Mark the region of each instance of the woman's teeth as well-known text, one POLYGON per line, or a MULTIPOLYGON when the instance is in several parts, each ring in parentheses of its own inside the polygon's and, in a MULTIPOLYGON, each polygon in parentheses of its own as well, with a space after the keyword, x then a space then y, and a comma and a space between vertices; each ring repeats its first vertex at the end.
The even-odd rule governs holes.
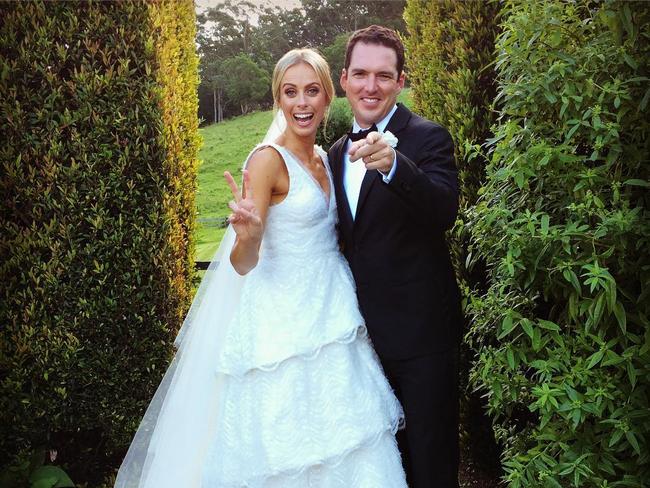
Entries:
POLYGON ((297 122, 307 125, 305 124, 309 122, 313 119, 314 114, 294 114, 294 118, 298 121, 297 122))

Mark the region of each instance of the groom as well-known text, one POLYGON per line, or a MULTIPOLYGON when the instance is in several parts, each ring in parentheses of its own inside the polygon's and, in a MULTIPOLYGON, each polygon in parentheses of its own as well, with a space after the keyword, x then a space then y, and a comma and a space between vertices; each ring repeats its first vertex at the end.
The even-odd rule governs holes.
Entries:
POLYGON ((338 208, 340 241, 356 282, 358 299, 371 338, 389 380, 405 410, 406 428, 397 435, 410 488, 458 488, 458 419, 457 360, 460 331, 460 298, 444 234, 454 223, 458 205, 458 184, 451 137, 445 129, 414 114, 395 100, 404 86, 404 48, 395 31, 379 26, 371 26, 354 33, 348 41, 344 67, 340 80, 354 114, 353 130, 334 144, 329 151, 338 208))

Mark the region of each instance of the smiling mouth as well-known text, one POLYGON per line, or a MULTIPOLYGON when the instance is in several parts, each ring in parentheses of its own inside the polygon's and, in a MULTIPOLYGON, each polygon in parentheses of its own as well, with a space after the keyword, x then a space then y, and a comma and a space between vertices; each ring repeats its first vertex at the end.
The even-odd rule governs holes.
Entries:
POLYGON ((313 113, 307 113, 303 114, 294 114, 293 116, 296 121, 301 125, 308 125, 311 121, 313 119, 314 115, 313 113))
POLYGON ((370 97, 363 97, 362 96, 361 101, 367 104, 375 104, 379 103, 380 100, 378 98, 370 97))

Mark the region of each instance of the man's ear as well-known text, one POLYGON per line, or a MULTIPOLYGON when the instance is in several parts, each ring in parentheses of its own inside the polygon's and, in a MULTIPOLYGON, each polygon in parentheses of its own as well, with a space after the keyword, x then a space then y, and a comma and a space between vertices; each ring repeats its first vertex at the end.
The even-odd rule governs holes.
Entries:
POLYGON ((347 83, 347 72, 345 68, 343 68, 341 74, 341 78, 340 76, 339 82, 343 91, 346 91, 347 83))
POLYGON ((397 82, 400 88, 400 90, 404 88, 405 81, 406 77, 406 75, 404 71, 402 71, 398 78, 397 82))

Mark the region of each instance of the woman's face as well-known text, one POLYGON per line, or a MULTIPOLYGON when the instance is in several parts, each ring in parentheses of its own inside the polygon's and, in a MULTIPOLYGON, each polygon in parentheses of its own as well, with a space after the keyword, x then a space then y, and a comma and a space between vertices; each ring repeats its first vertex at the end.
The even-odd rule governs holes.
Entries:
POLYGON ((287 128, 301 136, 314 135, 324 117, 328 102, 326 94, 316 73, 310 65, 303 63, 299 63, 287 69, 281 81, 279 107, 283 112, 287 122, 287 128))

